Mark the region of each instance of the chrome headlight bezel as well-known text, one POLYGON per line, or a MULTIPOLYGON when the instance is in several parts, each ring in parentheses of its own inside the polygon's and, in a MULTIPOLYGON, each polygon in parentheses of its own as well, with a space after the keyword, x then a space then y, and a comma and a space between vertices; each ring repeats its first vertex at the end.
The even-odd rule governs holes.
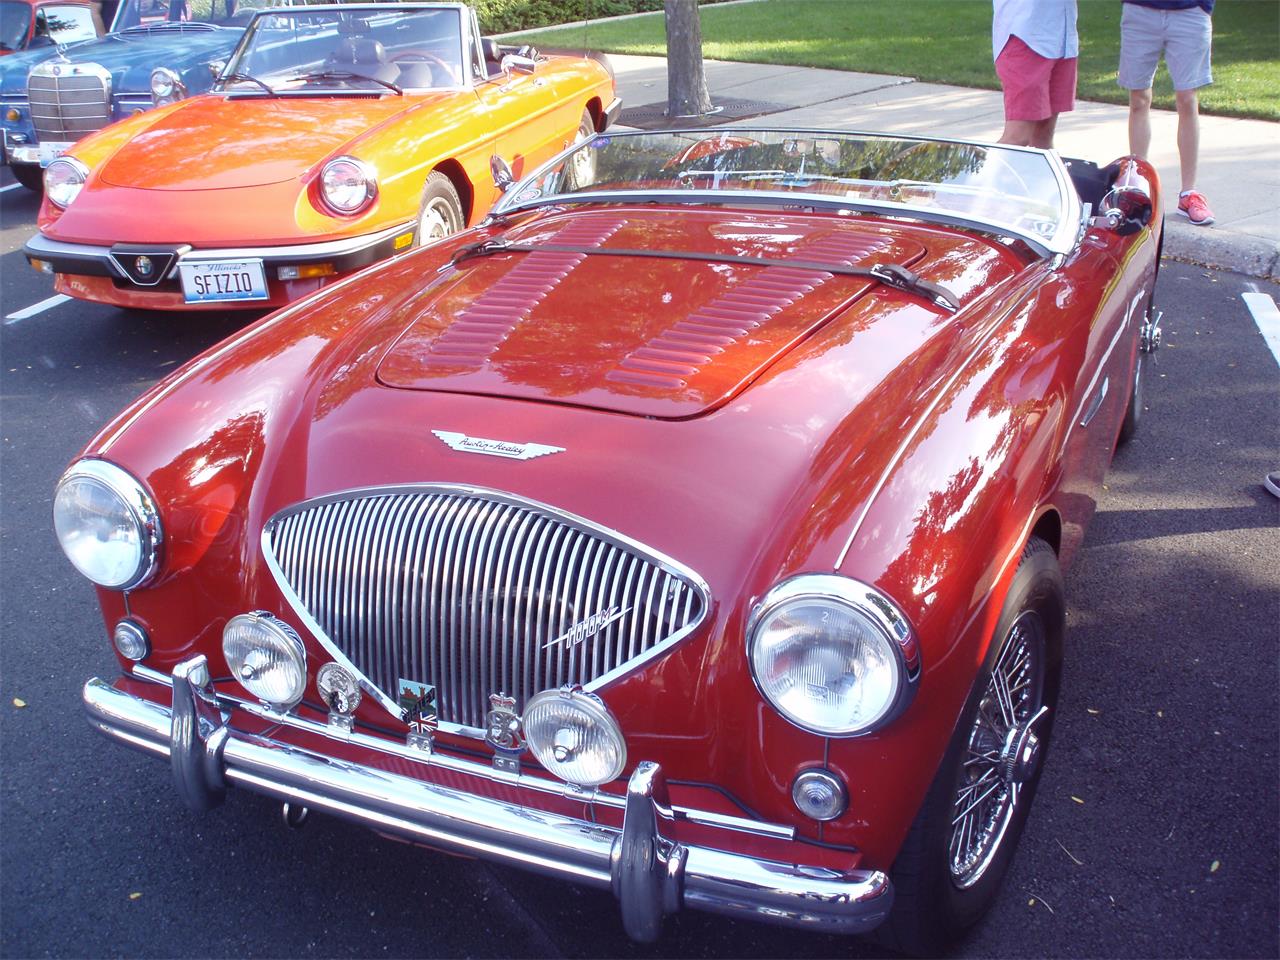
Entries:
POLYGON ((175 71, 166 67, 157 67, 150 73, 149 86, 152 100, 155 106, 162 106, 184 99, 187 95, 187 89, 179 74, 175 71))
POLYGON ((127 591, 143 585, 153 578, 160 565, 161 549, 164 538, 160 516, 153 497, 143 484, 122 468, 104 460, 84 459, 72 465, 61 477, 55 489, 53 504, 55 532, 58 532, 60 496, 72 482, 88 482, 103 488, 117 500, 136 530, 139 558, 136 568, 129 577, 106 581, 93 576, 71 555, 61 533, 57 533, 62 550, 79 572, 92 582, 107 589, 127 591))
POLYGON ((799 728, 822 736, 841 739, 865 736, 879 731, 899 717, 913 699, 920 674, 919 646, 912 626, 897 604, 875 588, 856 580, 833 574, 802 574, 777 583, 752 609, 746 631, 746 654, 753 681, 764 700, 786 720, 799 728), (774 698, 762 677, 756 657, 758 632, 763 624, 789 605, 813 601, 835 604, 862 618, 884 645, 893 671, 894 690, 881 712, 856 726, 824 725, 798 714, 774 698))
POLYGON ((627 754, 625 737, 616 718, 600 698, 575 686, 545 690, 531 697, 524 708, 522 722, 526 745, 546 770, 565 782, 585 787, 595 787, 610 782, 620 776, 626 764, 627 754), (559 760, 554 752, 560 745, 556 736, 545 743, 539 729, 539 711, 557 708, 574 717, 583 726, 591 729, 604 741, 605 753, 594 758, 574 757, 559 760), (601 769, 592 776, 573 776, 570 768, 592 760, 601 761, 601 769))
POLYGON ((337 215, 346 217, 358 214, 370 206, 378 194, 377 172, 371 165, 353 156, 343 155, 328 160, 321 169, 318 180, 318 194, 321 201, 328 211, 337 215), (363 191, 358 187, 353 191, 354 199, 344 203, 335 200, 330 191, 335 185, 330 181, 344 167, 363 181, 363 191))
POLYGON ((45 194, 52 204, 61 209, 66 209, 76 198, 86 182, 90 172, 86 165, 74 157, 63 156, 55 159, 45 168, 44 177, 45 194), (55 182, 54 178, 64 175, 67 179, 55 182))

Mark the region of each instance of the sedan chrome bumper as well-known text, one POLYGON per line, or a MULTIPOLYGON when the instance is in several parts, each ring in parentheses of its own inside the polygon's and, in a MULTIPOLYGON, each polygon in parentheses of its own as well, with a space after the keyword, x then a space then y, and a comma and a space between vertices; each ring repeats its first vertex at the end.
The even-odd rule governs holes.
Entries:
POLYGON ((870 870, 845 871, 758 859, 711 848, 678 844, 662 836, 672 814, 664 777, 657 763, 640 762, 629 780, 621 830, 474 794, 314 753, 282 742, 233 730, 210 686, 204 656, 181 663, 174 671, 172 709, 95 678, 86 683, 82 696, 92 726, 113 739, 170 760, 178 793, 197 811, 216 805, 228 785, 240 786, 286 802, 328 812, 405 839, 613 891, 619 901, 624 926, 633 939, 656 940, 664 914, 686 907, 826 932, 856 934, 872 929, 887 917, 894 895, 886 874, 870 870))

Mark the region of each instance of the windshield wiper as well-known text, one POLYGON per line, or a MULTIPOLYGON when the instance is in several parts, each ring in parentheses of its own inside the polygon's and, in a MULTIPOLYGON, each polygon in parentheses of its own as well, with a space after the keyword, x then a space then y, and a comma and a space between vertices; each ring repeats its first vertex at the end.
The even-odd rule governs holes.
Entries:
POLYGON ((233 72, 220 76, 219 81, 225 88, 225 84, 229 82, 248 82, 256 85, 269 94, 275 95, 276 91, 270 86, 261 80, 247 73, 233 72))
POLYGON ((322 71, 308 74, 295 75, 292 79, 306 81, 331 79, 336 80, 347 80, 354 79, 367 80, 378 84, 393 91, 398 95, 403 96, 403 89, 395 83, 364 74, 345 71, 322 71))

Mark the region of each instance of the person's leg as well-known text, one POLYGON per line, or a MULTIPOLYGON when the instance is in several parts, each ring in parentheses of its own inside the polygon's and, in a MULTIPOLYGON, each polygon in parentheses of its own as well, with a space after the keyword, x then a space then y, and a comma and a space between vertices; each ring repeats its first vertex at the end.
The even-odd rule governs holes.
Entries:
POLYGON ((1026 145, 1043 149, 1052 149, 1057 119, 1056 114, 1043 120, 1035 122, 1032 126, 1030 142, 1026 145))
POLYGON ((1124 2, 1121 19, 1121 40, 1117 84, 1130 92, 1129 145, 1130 153, 1145 158, 1149 155, 1151 136, 1150 114, 1153 78, 1164 46, 1163 12, 1124 2))
POLYGON ((1129 90, 1129 149, 1131 154, 1144 158, 1148 157, 1150 148, 1151 136, 1150 112, 1152 100, 1152 89, 1148 88, 1139 90, 1129 90))
POLYGON ((1183 193, 1194 190, 1197 173, 1199 137, 1198 104, 1197 90, 1192 89, 1175 91, 1178 119, 1177 140, 1180 160, 1181 176, 1181 189, 1183 193))
POLYGON ((998 142, 1000 143, 1021 146, 1032 146, 1036 135, 1037 128, 1042 121, 1014 120, 1006 119, 1003 132, 998 142))

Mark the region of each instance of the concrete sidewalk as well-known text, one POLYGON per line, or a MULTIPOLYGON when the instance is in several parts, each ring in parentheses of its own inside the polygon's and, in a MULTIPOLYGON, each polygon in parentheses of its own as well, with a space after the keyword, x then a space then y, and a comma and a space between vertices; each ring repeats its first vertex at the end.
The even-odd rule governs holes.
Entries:
MULTIPOLYGON (((1002 95, 998 92, 918 82, 911 78, 773 65, 705 61, 707 81, 712 97, 763 102, 770 112, 729 125, 818 127, 990 140, 998 139, 1003 125, 1002 95)), ((1170 111, 1153 111, 1152 159, 1162 176, 1167 217, 1165 255, 1263 277, 1280 278, 1280 123, 1202 116, 1200 173, 1197 187, 1205 194, 1218 219, 1209 227, 1194 227, 1176 213, 1180 177, 1176 144, 1176 114, 1170 111)), ((1127 153, 1127 106, 1079 101, 1075 111, 1060 118, 1056 141, 1060 153, 1106 163, 1127 153)), ((666 58, 610 55, 625 109, 652 104, 664 107, 667 94, 666 58)))

